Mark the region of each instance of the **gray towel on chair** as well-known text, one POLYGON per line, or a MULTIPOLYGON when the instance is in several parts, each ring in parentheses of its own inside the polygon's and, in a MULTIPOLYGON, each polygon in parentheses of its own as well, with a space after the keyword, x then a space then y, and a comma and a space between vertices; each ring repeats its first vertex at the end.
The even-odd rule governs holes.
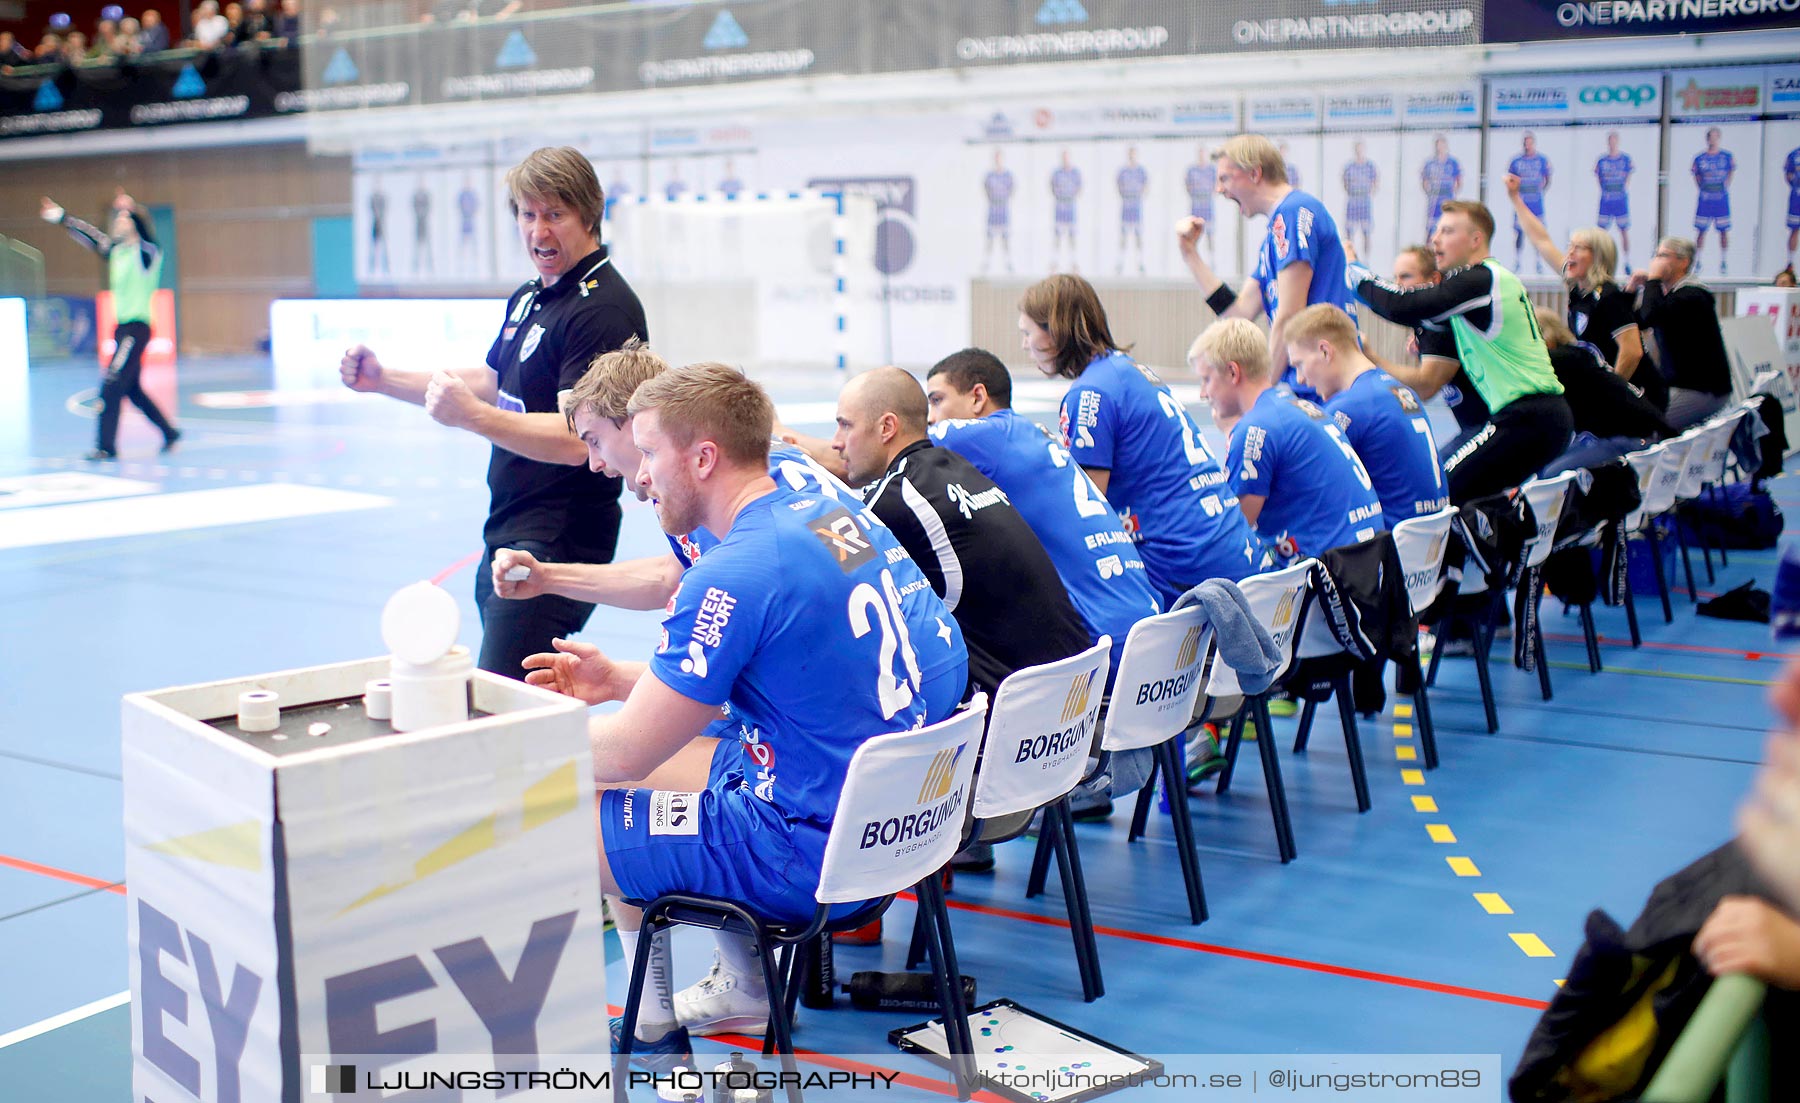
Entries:
POLYGON ((1213 579, 1202 583, 1183 594, 1174 604, 1171 611, 1197 604, 1202 605, 1213 628, 1219 659, 1236 672, 1239 684, 1245 694, 1258 694, 1267 689, 1281 660, 1281 654, 1269 632, 1257 621, 1240 589, 1234 582, 1224 579, 1213 579))

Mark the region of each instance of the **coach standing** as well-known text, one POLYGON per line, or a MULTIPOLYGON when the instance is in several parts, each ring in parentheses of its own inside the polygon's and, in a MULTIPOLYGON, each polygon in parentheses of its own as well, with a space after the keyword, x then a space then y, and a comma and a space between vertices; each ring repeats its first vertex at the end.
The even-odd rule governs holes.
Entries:
MULTIPOLYGON (((589 160, 573 147, 537 149, 506 175, 509 200, 524 247, 539 276, 512 293, 501 332, 488 352, 485 367, 408 372, 384 368, 371 350, 359 345, 347 352, 341 364, 342 381, 353 390, 382 394, 424 406, 435 421, 485 437, 493 445, 488 474, 490 508, 484 531, 485 565, 500 547, 527 549, 541 561, 608 562, 614 554, 620 522, 619 481, 587 470, 585 446, 571 434, 559 405, 596 356, 648 335, 642 306, 598 240, 604 195, 589 160)), ((551 638, 566 637, 583 627, 594 606, 553 595, 512 602, 494 596, 490 571, 476 571, 476 598, 484 629, 479 665, 484 670, 520 678, 525 656, 551 651, 551 638)))

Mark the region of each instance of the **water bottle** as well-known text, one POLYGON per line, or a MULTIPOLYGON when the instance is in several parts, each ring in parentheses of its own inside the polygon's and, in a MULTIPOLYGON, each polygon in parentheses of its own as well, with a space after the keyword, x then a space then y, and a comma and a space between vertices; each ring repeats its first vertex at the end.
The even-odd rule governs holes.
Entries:
MULTIPOLYGON (((874 971, 860 971, 852 975, 850 983, 844 986, 853 1007, 864 1010, 939 1012, 937 989, 933 975, 926 973, 889 973, 874 971)), ((962 975, 964 1008, 972 1008, 976 998, 976 983, 973 977, 962 975)))
POLYGON ((772 1091, 754 1086, 754 1081, 747 1079, 760 1071, 758 1066, 748 1061, 743 1052, 732 1052, 729 1058, 715 1067, 710 1095, 708 1103, 772 1103, 772 1091), (751 1086, 734 1086, 734 1084, 750 1084, 751 1086), (732 1074, 740 1074, 736 1079, 732 1079, 732 1074))
POLYGON ((1774 638, 1779 641, 1800 639, 1800 540, 1790 540, 1785 544, 1777 570, 1771 598, 1771 627, 1774 638))
POLYGON ((800 1001, 805 1007, 815 1009, 829 1009, 835 1005, 836 988, 833 943, 830 937, 817 937, 800 947, 797 952, 803 954, 800 1001))

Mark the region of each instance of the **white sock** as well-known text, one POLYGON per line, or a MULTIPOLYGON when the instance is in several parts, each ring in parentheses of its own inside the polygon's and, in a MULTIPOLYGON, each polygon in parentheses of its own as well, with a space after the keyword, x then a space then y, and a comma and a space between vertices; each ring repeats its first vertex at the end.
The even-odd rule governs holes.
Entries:
POLYGON ((761 992, 765 987, 760 960, 753 941, 746 935, 720 931, 715 935, 721 963, 725 970, 737 977, 741 987, 761 992))
MULTIPOLYGON (((669 929, 664 928, 654 933, 635 1035, 641 1041, 653 1041, 662 1037, 677 1023, 673 1007, 672 966, 669 929)), ((642 932, 619 927, 618 932, 627 961, 634 964, 642 932)))

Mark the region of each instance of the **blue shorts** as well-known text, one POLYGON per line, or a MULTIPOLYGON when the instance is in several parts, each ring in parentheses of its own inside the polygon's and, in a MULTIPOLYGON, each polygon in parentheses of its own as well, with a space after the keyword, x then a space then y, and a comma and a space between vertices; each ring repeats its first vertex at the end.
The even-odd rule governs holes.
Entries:
POLYGON ((688 892, 740 900, 771 920, 804 921, 813 915, 824 833, 813 827, 790 827, 778 809, 756 797, 744 784, 741 744, 735 739, 721 739, 713 755, 706 789, 692 794, 638 788, 605 790, 600 793, 601 838, 612 874, 624 898, 645 902, 670 892, 688 892), (799 831, 818 836, 808 848, 798 844, 799 831))
POLYGON ((1800 191, 1791 191, 1786 220, 1786 225, 1791 229, 1800 227, 1800 191))
POLYGON ((1710 227, 1728 231, 1731 222, 1729 200, 1728 196, 1710 196, 1703 194, 1697 204, 1694 223, 1696 230, 1704 230, 1710 227))
POLYGON ((986 224, 990 230, 1005 230, 1009 222, 1009 212, 1006 206, 994 206, 990 205, 986 224))
POLYGON ((1622 229, 1630 228, 1629 199, 1624 196, 1611 196, 1603 195, 1599 203, 1597 223, 1601 228, 1608 228, 1615 224, 1622 229))
POLYGON ((1128 203, 1121 206, 1121 223, 1128 225, 1140 225, 1142 220, 1142 209, 1139 203, 1128 203))
POLYGON ((1057 226, 1073 226, 1076 215, 1075 206, 1071 203, 1066 205, 1060 202, 1054 208, 1054 221, 1057 226))
POLYGON ((1372 221, 1372 203, 1370 197, 1364 196, 1352 196, 1347 199, 1345 215, 1345 225, 1360 225, 1367 229, 1372 221))
POLYGON ((1192 217, 1202 218, 1210 221, 1213 217, 1213 207, 1211 203, 1190 202, 1190 213, 1192 217))

